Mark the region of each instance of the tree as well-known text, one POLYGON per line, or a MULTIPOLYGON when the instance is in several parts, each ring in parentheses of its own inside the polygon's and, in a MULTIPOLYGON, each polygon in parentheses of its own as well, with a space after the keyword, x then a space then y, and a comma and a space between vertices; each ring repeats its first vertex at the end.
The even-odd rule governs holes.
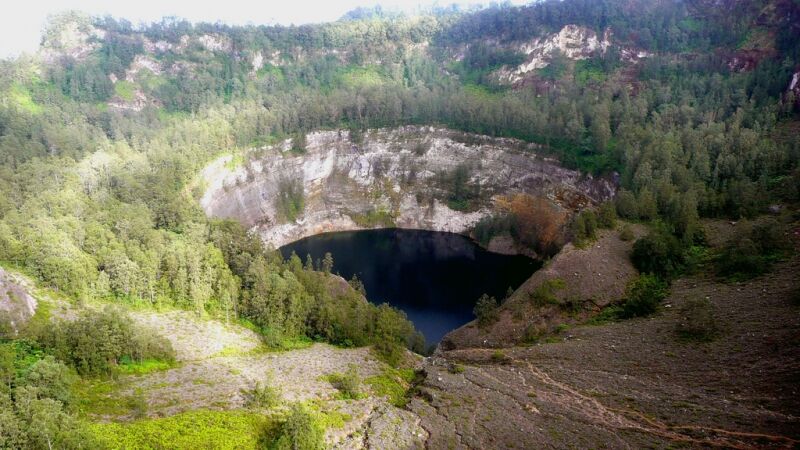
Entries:
POLYGON ((638 204, 637 215, 643 219, 652 220, 658 217, 658 207, 654 195, 648 188, 644 188, 639 192, 637 204, 638 204))
POLYGON ((333 258, 330 252, 326 252, 323 259, 322 264, 322 271, 327 274, 329 274, 332 272, 334 263, 333 258))
POLYGON ((76 381, 76 377, 72 373, 67 366, 57 361, 51 356, 46 357, 34 363, 24 377, 22 381, 25 386, 35 392, 38 397, 52 399, 58 401, 60 404, 67 405, 71 402, 71 385, 76 381))
POLYGON ((0 396, 10 391, 13 385, 13 382, 16 376, 16 369, 15 365, 16 353, 14 349, 13 344, 9 343, 8 344, 0 343, 0 396))
POLYGON ((633 193, 625 189, 620 189, 615 198, 615 204, 618 214, 623 218, 635 220, 639 218, 639 211, 635 197, 633 193))
POLYGON ((488 296, 487 294, 483 294, 477 301, 473 310, 473 313, 476 317, 479 326, 484 327, 492 324, 499 319, 498 310, 499 306, 497 300, 493 297, 488 296))
POLYGON ((598 226, 601 228, 613 228, 616 226, 617 214, 616 209, 613 203, 609 202, 604 202, 599 209, 599 213, 597 219, 598 226))
POLYGON ((682 247, 677 238, 670 233, 664 230, 656 230, 651 232, 647 235, 637 240, 634 244, 631 259, 634 265, 641 273, 650 274, 654 274, 663 278, 668 279, 677 273, 683 265, 684 261, 682 247))

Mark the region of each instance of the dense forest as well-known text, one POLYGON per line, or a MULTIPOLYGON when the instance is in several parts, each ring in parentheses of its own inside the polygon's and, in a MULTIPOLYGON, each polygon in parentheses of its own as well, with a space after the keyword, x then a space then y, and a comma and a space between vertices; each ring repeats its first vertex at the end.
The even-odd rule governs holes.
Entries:
MULTIPOLYGON (((439 124, 455 129, 534 142, 568 166, 596 175, 620 179, 615 213, 629 220, 658 221, 666 234, 687 246, 700 240, 699 217, 752 217, 772 204, 800 200, 800 142, 796 134, 800 101, 788 86, 800 66, 800 5, 795 1, 700 1, 549 0, 521 7, 497 6, 468 13, 446 8, 418 18, 384 14, 379 10, 358 11, 335 23, 292 27, 195 24, 172 18, 137 28, 125 20, 66 14, 53 18, 43 37, 41 53, 0 62, 0 261, 74 301, 134 304, 191 309, 200 315, 247 322, 277 347, 292 339, 318 339, 349 346, 376 344, 388 360, 397 360, 399 348, 424 349, 420 336, 400 310, 365 303, 356 289, 331 289, 335 261, 285 260, 235 223, 207 219, 196 202, 203 189, 195 178, 200 169, 219 153, 250 148, 324 128, 364 129, 409 124, 439 124), (503 83, 496 71, 525 61, 519 44, 560 31, 573 24, 612 38, 608 49, 579 60, 556 54, 546 67, 534 70, 523 83, 503 83), (632 61, 624 56, 627 49, 641 50, 649 56, 632 61), (78 45, 64 40, 65 31, 87 37, 78 45)), ((35 412, 55 402, 69 406, 57 380, 66 363, 85 374, 106 372, 108 363, 125 357, 170 359, 170 350, 161 343, 142 342, 114 313, 105 313, 110 335, 119 336, 120 347, 98 362, 77 351, 107 339, 107 334, 79 345, 80 323, 52 330, 32 330, 24 350, 19 343, 0 345, 0 405, 17 402, 17 418, 0 415, 0 422, 45 420, 35 412)), ((19 441, 0 441, 0 448, 29 440, 36 449, 53 443, 19 435, 19 441)), ((65 435, 57 447, 77 447, 81 438, 65 435)))

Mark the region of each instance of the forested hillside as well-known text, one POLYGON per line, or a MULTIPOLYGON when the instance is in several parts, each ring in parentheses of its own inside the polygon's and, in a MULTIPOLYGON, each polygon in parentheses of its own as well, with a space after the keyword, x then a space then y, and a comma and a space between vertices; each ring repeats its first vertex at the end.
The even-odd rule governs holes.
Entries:
MULTIPOLYGON (((197 204, 204 188, 196 176, 216 156, 293 139, 295 152, 303 152, 306 133, 322 129, 348 129, 355 139, 368 128, 431 124, 474 133, 532 141, 566 166, 619 182, 614 210, 625 219, 657 222, 670 242, 687 247, 701 239, 700 217, 752 218, 772 206, 800 201, 800 81, 800 5, 796 0, 728 1, 548 0, 522 7, 498 6, 467 13, 449 9, 414 17, 362 12, 328 24, 297 26, 233 26, 168 19, 140 27, 121 19, 62 14, 48 24, 39 53, 0 62, 0 263, 24 273, 71 301, 171 307, 195 311, 198 315, 244 321, 264 335, 275 348, 297 339, 317 339, 348 346, 376 344, 383 357, 396 362, 401 346, 422 351, 420 336, 399 310, 367 303, 354 288, 330 289, 328 275, 336 261, 284 260, 236 223, 208 219, 197 204)), ((67 327, 50 332, 31 330, 24 356, 19 344, 8 344, 11 370, 25 371, 24 378, 2 377, 0 405, 32 398, 5 392, 35 382, 35 372, 63 370, 54 359, 29 356, 50 354, 86 373, 93 372, 73 348, 80 330, 67 327)), ((168 350, 135 339, 136 331, 120 330, 110 315, 108 328, 134 343, 113 351, 98 372, 126 357, 170 359, 168 350)), ((64 437, 57 447, 80 447, 80 438, 64 437)), ((69 402, 40 391, 34 398, 69 402)), ((18 421, 36 416, 20 412, 18 421)), ((33 447, 51 443, 42 437, 33 447)))

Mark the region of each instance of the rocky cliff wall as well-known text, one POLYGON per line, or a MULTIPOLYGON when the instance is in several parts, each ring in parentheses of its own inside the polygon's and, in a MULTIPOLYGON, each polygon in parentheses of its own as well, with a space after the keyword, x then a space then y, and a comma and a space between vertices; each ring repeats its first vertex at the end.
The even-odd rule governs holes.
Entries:
POLYGON ((497 139, 438 128, 409 126, 400 128, 371 130, 355 143, 347 130, 314 132, 306 136, 307 145, 304 152, 291 151, 291 141, 248 151, 240 164, 233 155, 221 156, 202 171, 202 180, 207 188, 200 202, 208 216, 235 219, 258 232, 268 245, 275 247, 318 233, 390 226, 439 231, 468 232, 481 218, 492 215, 497 197, 520 192, 543 196, 565 209, 575 210, 612 197, 615 189, 611 180, 595 178, 562 167, 554 160, 543 156, 536 145, 510 139, 497 139), (453 175, 458 168, 467 177, 466 186, 472 192, 477 192, 466 211, 457 211, 448 206, 454 184, 453 175), (301 184, 304 197, 304 208, 292 221, 282 209, 280 198, 291 183, 301 184))

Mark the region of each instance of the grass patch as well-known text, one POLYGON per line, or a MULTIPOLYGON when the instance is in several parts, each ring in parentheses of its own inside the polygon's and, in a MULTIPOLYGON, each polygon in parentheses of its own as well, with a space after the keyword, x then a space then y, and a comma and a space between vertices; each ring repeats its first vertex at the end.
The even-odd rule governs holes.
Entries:
POLYGON ((89 425, 89 429, 103 446, 112 449, 148 448, 153 449, 178 449, 201 448, 228 449, 256 448, 267 438, 275 435, 276 423, 270 418, 261 414, 242 411, 218 411, 198 410, 180 414, 166 418, 145 419, 127 423, 97 423, 89 425))
POLYGON ((141 375, 159 371, 167 370, 176 367, 174 363, 153 359, 146 359, 139 362, 130 361, 130 360, 125 361, 123 357, 123 362, 116 367, 116 372, 120 374, 131 375, 141 375))
POLYGON ((230 171, 234 171, 240 167, 244 166, 245 160, 244 155, 238 152, 233 154, 230 160, 225 163, 225 168, 230 171))
POLYGON ((510 361, 510 359, 505 353, 500 350, 496 350, 492 353, 491 358, 491 360, 495 362, 501 363, 505 363, 510 361))
POLYGON ((356 66, 351 66, 342 71, 337 77, 338 84, 348 87, 361 87, 378 86, 383 84, 388 81, 388 80, 377 66, 360 67, 356 66))
POLYGON ((581 86, 585 86, 588 82, 595 83, 600 83, 606 80, 606 74, 598 59, 587 59, 585 60, 580 60, 575 62, 575 72, 574 74, 576 83, 581 86))
POLYGON ((264 353, 271 349, 264 345, 260 345, 248 350, 242 348, 238 346, 227 346, 222 349, 211 356, 211 358, 222 357, 233 357, 252 356, 264 353))
POLYGON ((114 88, 115 94, 123 100, 129 102, 134 100, 135 96, 135 86, 133 83, 123 80, 121 80, 114 84, 114 88))
POLYGON ((134 414, 142 409, 142 395, 133 395, 123 396, 118 393, 125 388, 125 384, 117 380, 109 379, 80 379, 72 388, 73 395, 80 415, 85 416, 123 416, 134 414))
POLYGON ((622 314, 622 307, 618 305, 610 305, 601 310, 599 314, 589 319, 586 323, 588 325, 602 325, 618 321, 622 314))
POLYGON ((10 99, 20 108, 32 114, 36 115, 43 112, 43 107, 35 102, 30 92, 26 87, 19 83, 14 83, 11 87, 9 94, 10 99))
POLYGON ((414 369, 403 369, 385 368, 381 374, 369 377, 363 381, 370 387, 374 395, 381 397, 388 397, 391 404, 398 407, 403 407, 408 403, 409 399, 408 393, 416 376, 414 369))

